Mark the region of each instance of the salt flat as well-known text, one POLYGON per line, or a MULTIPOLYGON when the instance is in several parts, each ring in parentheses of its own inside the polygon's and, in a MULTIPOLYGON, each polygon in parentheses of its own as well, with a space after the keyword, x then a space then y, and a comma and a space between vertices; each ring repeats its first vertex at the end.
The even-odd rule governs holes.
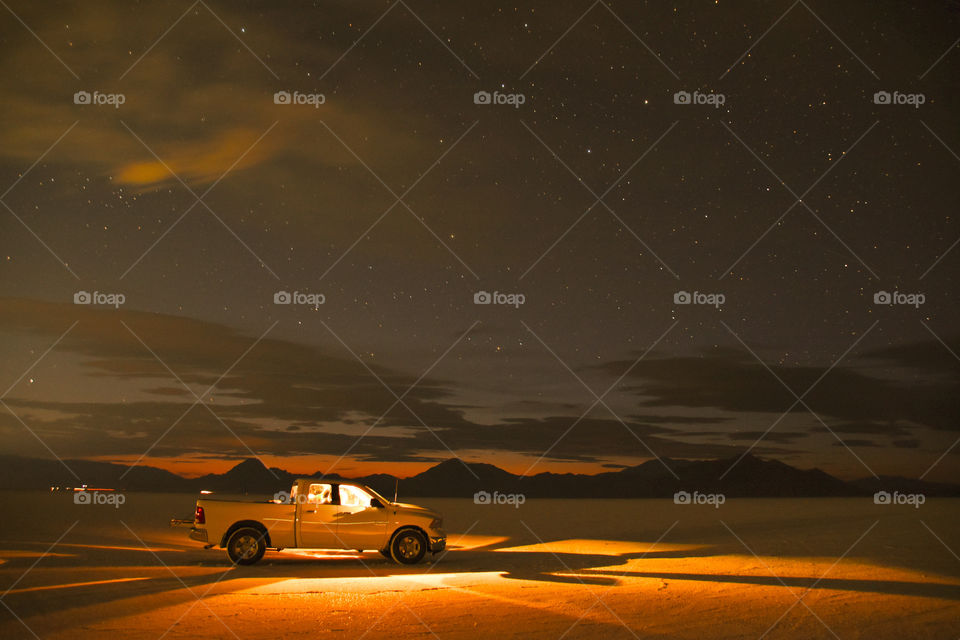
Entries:
POLYGON ((444 512, 450 537, 450 552, 415 567, 398 566, 375 553, 315 552, 269 552, 260 565, 233 568, 222 550, 204 550, 167 524, 168 518, 191 515, 193 496, 130 493, 122 506, 74 505, 70 495, 35 492, 2 492, 4 516, 0 532, 0 638, 101 638, 111 633, 133 638, 433 637, 499 637, 788 638, 956 638, 960 624, 959 500, 930 498, 919 509, 903 505, 875 505, 870 498, 816 499, 730 499, 718 509, 707 505, 677 505, 668 500, 529 500, 518 508, 451 499, 413 500, 444 512))

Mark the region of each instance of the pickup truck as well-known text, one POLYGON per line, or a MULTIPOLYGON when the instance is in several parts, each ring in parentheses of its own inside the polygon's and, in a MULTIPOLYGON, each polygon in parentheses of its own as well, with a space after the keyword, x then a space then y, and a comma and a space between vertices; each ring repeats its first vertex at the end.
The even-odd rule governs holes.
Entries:
POLYGON ((224 547, 233 563, 250 566, 260 560, 267 549, 281 550, 287 548, 374 550, 399 563, 412 564, 420 562, 428 550, 434 554, 445 548, 446 540, 441 514, 415 505, 391 502, 365 485, 347 481, 326 481, 314 479, 297 479, 289 492, 278 492, 270 502, 252 502, 198 498, 189 538, 205 543, 205 548, 224 547))

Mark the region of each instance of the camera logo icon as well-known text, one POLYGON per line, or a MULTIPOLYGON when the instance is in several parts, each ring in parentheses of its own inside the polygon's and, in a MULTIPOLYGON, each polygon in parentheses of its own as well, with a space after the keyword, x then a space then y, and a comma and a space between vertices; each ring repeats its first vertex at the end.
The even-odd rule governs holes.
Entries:
POLYGON ((874 503, 880 505, 884 505, 891 504, 891 493, 884 491, 879 491, 874 494, 874 503))
POLYGON ((684 491, 679 491, 674 494, 674 504, 691 504, 691 493, 684 491))
POLYGON ((680 105, 691 104, 691 94, 686 91, 679 91, 673 94, 673 99, 674 103, 680 105))
POLYGON ((280 304, 287 305, 292 303, 292 297, 290 293, 286 291, 279 291, 274 294, 274 304, 280 304))
POLYGON ((92 101, 92 97, 90 93, 82 90, 74 93, 73 99, 74 103, 80 105, 89 105, 92 101))
POLYGON ((489 492, 481 490, 474 494, 474 503, 480 505, 491 504, 492 498, 491 494, 489 492))
POLYGON ((92 493, 84 490, 85 491, 74 491, 74 504, 92 504, 92 493))
POLYGON ((692 297, 690 293, 686 291, 679 291, 674 293, 673 299, 675 304, 687 305, 692 303, 692 297))
POLYGON ((90 293, 86 291, 78 291, 73 295, 73 300, 74 304, 80 304, 87 305, 92 303, 92 297, 90 293))
POLYGON ((475 104, 480 105, 486 105, 492 103, 492 96, 490 92, 481 90, 474 93, 473 99, 475 104))
POLYGON ((474 294, 473 301, 474 299, 474 304, 483 305, 487 305, 492 303, 492 296, 489 292, 485 291, 479 291, 474 294))
POLYGON ((274 103, 279 105, 282 104, 291 104, 292 98, 290 92, 286 91, 279 91, 274 93, 273 98, 274 103))
POLYGON ((892 96, 890 92, 884 91, 879 91, 874 93, 873 100, 874 104, 883 105, 891 104, 892 100, 892 96))
POLYGON ((892 302, 892 297, 890 293, 885 291, 879 291, 874 294, 873 298, 874 300, 874 304, 883 305, 890 305, 892 302))

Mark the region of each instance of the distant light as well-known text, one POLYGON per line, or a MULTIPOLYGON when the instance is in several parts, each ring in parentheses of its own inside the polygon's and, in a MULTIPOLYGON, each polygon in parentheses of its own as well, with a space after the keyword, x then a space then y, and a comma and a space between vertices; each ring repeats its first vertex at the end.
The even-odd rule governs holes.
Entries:
POLYGON ((208 490, 201 490, 200 493, 204 495, 208 495, 213 493, 212 491, 208 490))

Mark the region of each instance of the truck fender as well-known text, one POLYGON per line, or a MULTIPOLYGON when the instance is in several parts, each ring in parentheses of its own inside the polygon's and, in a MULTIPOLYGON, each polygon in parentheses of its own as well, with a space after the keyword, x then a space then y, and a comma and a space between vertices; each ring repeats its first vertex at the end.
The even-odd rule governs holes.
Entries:
POLYGON ((402 525, 392 532, 389 537, 386 549, 389 550, 395 537, 402 531, 411 529, 417 531, 422 534, 429 544, 430 537, 428 533, 421 527, 414 525, 402 525))
POLYGON ((250 520, 242 520, 233 524, 227 529, 222 538, 219 545, 221 548, 226 547, 227 542, 232 534, 238 529, 246 527, 251 527, 262 531, 264 535, 265 547, 272 547, 268 529, 261 522, 250 520))

